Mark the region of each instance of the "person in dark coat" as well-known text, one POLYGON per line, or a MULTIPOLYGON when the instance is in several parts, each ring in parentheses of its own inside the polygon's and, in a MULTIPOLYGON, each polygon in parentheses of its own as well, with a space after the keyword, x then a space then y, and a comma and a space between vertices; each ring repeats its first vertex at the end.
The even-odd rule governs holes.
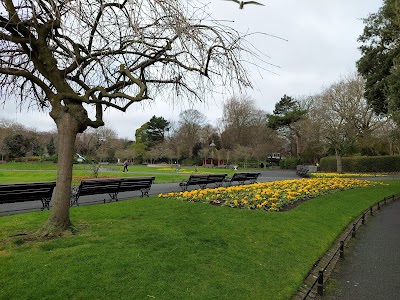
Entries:
POLYGON ((128 173, 128 164, 129 166, 128 160, 125 160, 123 163, 123 168, 124 166, 123 171, 123 172, 127 171, 128 173))

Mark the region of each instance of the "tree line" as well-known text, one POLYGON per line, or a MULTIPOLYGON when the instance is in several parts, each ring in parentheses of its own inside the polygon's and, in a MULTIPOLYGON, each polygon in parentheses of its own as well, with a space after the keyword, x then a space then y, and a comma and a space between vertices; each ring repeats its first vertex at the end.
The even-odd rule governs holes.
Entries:
MULTIPOLYGON (((257 107, 254 100, 247 96, 235 96, 226 101, 223 106, 223 113, 216 124, 210 124, 202 113, 193 109, 182 111, 177 120, 167 120, 161 116, 154 116, 135 131, 135 141, 119 139, 115 131, 106 127, 78 134, 75 144, 75 151, 85 157, 90 162, 117 162, 126 158, 136 163, 165 163, 202 164, 203 160, 209 158, 223 160, 224 164, 256 164, 270 160, 274 153, 280 153, 282 157, 294 157, 301 163, 317 163, 321 157, 332 155, 337 157, 338 171, 341 171, 341 157, 355 155, 400 155, 400 131, 394 120, 389 115, 377 114, 365 97, 365 80, 357 74, 349 74, 314 95, 293 97, 285 95, 276 103, 273 112, 269 113, 257 107)), ((42 155, 46 153, 50 156, 55 154, 57 133, 37 133, 27 130, 23 126, 2 121, 0 128, 2 143, 2 153, 11 156, 23 156, 27 153, 34 155, 42 155)))
POLYGON ((323 157, 333 155, 337 158, 338 171, 341 172, 341 157, 355 155, 366 156, 387 155, 400 155, 400 132, 396 122, 390 115, 377 114, 365 97, 366 81, 358 74, 349 74, 313 95, 295 97, 284 95, 275 105, 275 110, 271 114, 256 107, 254 99, 244 96, 233 97, 224 103, 223 114, 216 125, 206 123, 205 116, 193 109, 181 112, 177 124, 155 116, 136 131, 135 155, 153 162, 167 158, 169 161, 182 160, 199 163, 205 158, 213 157, 230 162, 260 162, 267 161, 273 153, 280 153, 282 157, 294 157, 301 163, 316 163, 323 157))

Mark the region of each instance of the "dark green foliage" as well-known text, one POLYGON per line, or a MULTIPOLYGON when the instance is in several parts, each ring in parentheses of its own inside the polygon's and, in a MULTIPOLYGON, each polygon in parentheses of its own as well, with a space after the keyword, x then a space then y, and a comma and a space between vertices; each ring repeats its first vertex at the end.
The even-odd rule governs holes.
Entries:
POLYGON ((306 110, 300 108, 299 103, 290 96, 284 95, 279 102, 275 104, 275 109, 272 114, 268 114, 267 117, 268 118, 267 125, 270 128, 275 130, 279 129, 283 127, 289 127, 294 123, 300 120, 306 112, 306 110))
POLYGON ((5 138, 4 143, 6 151, 9 153, 10 158, 22 157, 25 156, 28 151, 29 147, 29 140, 24 137, 24 136, 20 134, 15 134, 17 135, 10 136, 5 138))
POLYGON ((184 166, 201 166, 203 163, 202 158, 194 157, 192 158, 186 158, 181 160, 181 164, 184 166))
POLYGON ((169 122, 162 117, 153 116, 149 121, 144 124, 138 129, 137 128, 135 136, 137 142, 145 143, 148 147, 152 147, 156 144, 163 142, 165 137, 165 132, 169 130, 169 122))
POLYGON ((169 122, 162 117, 159 117, 153 116, 147 124, 147 128, 146 133, 147 137, 147 141, 151 143, 159 143, 164 141, 165 136, 165 132, 169 130, 169 122))
POLYGON ((363 34, 358 38, 362 44, 360 48, 362 56, 357 63, 357 67, 360 74, 366 79, 365 94, 366 98, 372 105, 377 113, 382 113, 395 112, 400 110, 400 5, 398 0, 385 0, 383 5, 377 13, 371 14, 368 18, 364 19, 365 26, 363 34))
POLYGON ((9 136, 4 139, 4 147, 7 153, 9 154, 10 158, 24 157, 29 152, 35 156, 41 156, 43 153, 43 148, 40 143, 37 137, 27 137, 21 134, 17 134, 15 135, 9 136))
MULTIPOLYGON (((198 142, 194 144, 193 149, 193 154, 196 156, 198 156, 199 152, 203 147, 203 145, 199 142, 198 142)), ((206 147, 209 145, 205 145, 206 147)))
MULTIPOLYGON (((357 156, 355 157, 342 157, 342 164, 343 172, 363 172, 367 173, 384 172, 400 172, 400 156, 357 156)), ((320 164, 320 170, 324 172, 336 172, 336 157, 326 157, 321 159, 320 164)))
POLYGON ((50 155, 48 156, 53 156, 56 152, 56 148, 55 146, 54 139, 52 136, 46 146, 47 150, 47 153, 50 155))
POLYGON ((290 157, 290 158, 281 159, 279 163, 280 168, 283 169, 296 169, 296 167, 299 163, 299 159, 294 157, 290 157))
POLYGON ((29 151, 33 152, 32 153, 32 155, 40 156, 44 154, 43 153, 44 150, 38 139, 36 137, 32 137, 27 139, 28 146, 29 151))

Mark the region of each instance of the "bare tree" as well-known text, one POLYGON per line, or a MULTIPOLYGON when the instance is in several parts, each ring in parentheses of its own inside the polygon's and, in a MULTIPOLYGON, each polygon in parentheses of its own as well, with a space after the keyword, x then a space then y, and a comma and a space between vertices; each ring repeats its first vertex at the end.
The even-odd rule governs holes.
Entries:
POLYGON ((163 158, 164 158, 168 159, 169 163, 172 164, 176 161, 178 160, 177 152, 176 149, 175 145, 171 142, 172 141, 168 139, 159 145, 162 147, 162 152, 163 158))
POLYGON ((117 139, 117 133, 112 129, 105 126, 97 129, 89 128, 83 133, 78 134, 76 139, 75 146, 76 151, 80 154, 90 159, 100 160, 105 159, 108 155, 107 153, 111 146, 112 142, 117 139))
POLYGON ((246 96, 241 96, 237 97, 234 97, 228 100, 224 105, 222 121, 223 128, 222 139, 223 147, 228 148, 232 148, 237 145, 252 145, 258 142, 258 138, 254 136, 255 128, 260 126, 265 128, 266 120, 266 113, 263 111, 256 108, 254 100, 246 96))
POLYGON ((244 146, 238 145, 237 144, 233 151, 233 155, 232 155, 235 160, 236 163, 241 160, 243 161, 243 167, 246 168, 247 168, 247 164, 248 160, 252 158, 252 148, 244 146))
POLYGON ((210 124, 206 124, 206 125, 202 127, 200 134, 200 141, 204 148, 205 147, 209 147, 209 144, 214 141, 215 145, 216 143, 216 148, 220 148, 220 137, 218 132, 218 128, 215 127, 210 124))
POLYGON ((322 135, 326 140, 331 148, 334 149, 337 160, 337 172, 342 172, 341 157, 345 148, 355 143, 360 139, 371 136, 373 132, 383 125, 388 120, 375 115, 372 108, 366 101, 363 95, 364 87, 364 81, 360 76, 350 75, 326 88, 322 93, 315 98, 310 113, 317 118, 322 135))
POLYGON ((193 150, 196 143, 200 142, 200 136, 202 129, 206 123, 206 117, 202 113, 197 110, 193 109, 187 109, 189 110, 182 111, 179 116, 179 127, 176 134, 180 141, 181 146, 187 151, 189 159, 193 157, 193 150))
POLYGON ((250 84, 241 63, 242 39, 234 30, 213 22, 203 22, 206 15, 201 7, 195 7, 196 2, 171 0, 88 0, 72 1, 50 0, 35 1, 27 0, 2 0, 0 12, 0 83, 2 87, 0 96, 4 102, 9 101, 11 95, 20 96, 21 102, 29 101, 39 109, 46 109, 57 125, 59 154, 56 192, 52 200, 53 206, 47 223, 38 234, 45 236, 58 235, 71 226, 69 201, 71 190, 73 147, 77 133, 83 132, 89 127, 97 128, 104 125, 103 110, 110 108, 124 111, 135 102, 154 99, 162 92, 169 90, 172 94, 163 96, 180 98, 199 99, 205 95, 206 85, 221 81, 226 86, 233 84, 241 86, 250 84))
POLYGON ((126 148, 124 149, 116 150, 115 155, 119 161, 123 161, 126 159, 130 161, 134 161, 136 155, 135 151, 131 148, 126 148))

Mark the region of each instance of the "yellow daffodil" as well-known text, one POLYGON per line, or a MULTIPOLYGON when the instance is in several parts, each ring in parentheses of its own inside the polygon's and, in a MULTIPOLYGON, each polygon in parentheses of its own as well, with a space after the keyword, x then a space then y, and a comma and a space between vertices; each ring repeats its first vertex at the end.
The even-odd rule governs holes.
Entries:
POLYGON ((210 188, 199 190, 162 194, 159 195, 160 198, 175 198, 193 202, 206 202, 219 201, 223 200, 223 205, 235 207, 258 209, 264 209, 268 211, 278 211, 285 205, 309 198, 336 191, 344 190, 359 187, 365 187, 383 183, 379 183, 365 180, 336 177, 332 178, 326 177, 321 178, 317 178, 268 182, 228 187, 210 188))

